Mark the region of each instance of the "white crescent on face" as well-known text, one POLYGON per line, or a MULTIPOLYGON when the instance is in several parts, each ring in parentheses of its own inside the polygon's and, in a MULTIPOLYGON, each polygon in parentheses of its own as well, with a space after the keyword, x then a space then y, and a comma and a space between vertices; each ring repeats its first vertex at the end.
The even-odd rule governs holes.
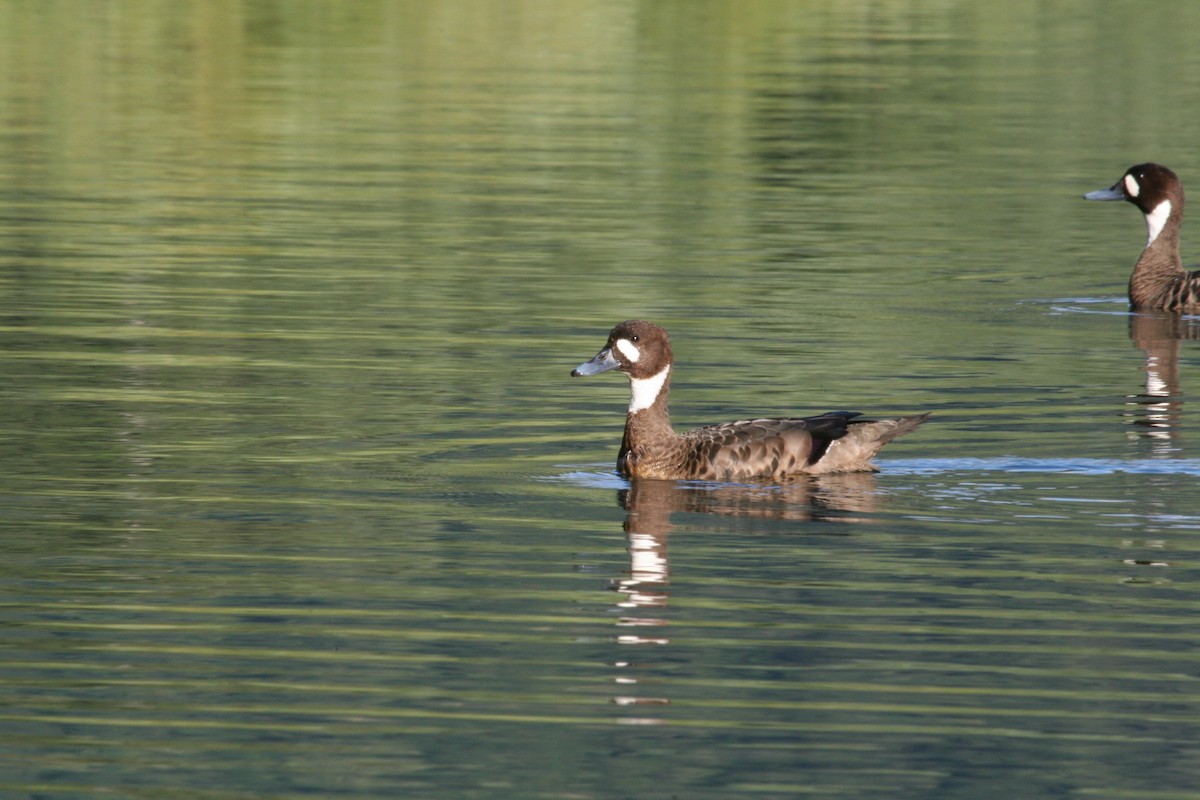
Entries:
POLYGON ((640 357, 640 352, 630 339, 621 338, 615 342, 615 346, 626 359, 632 363, 636 363, 640 357))
POLYGON ((1140 187, 1136 179, 1132 174, 1127 174, 1124 179, 1124 184, 1126 191, 1130 197, 1137 198, 1140 192, 1140 187))

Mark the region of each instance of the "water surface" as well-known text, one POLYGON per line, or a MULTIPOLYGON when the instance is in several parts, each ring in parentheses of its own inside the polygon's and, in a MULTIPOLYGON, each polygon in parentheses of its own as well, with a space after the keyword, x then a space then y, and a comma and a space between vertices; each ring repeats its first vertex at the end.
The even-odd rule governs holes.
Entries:
POLYGON ((0 248, 0 498, 0 597, 7 625, 0 651, 0 794, 15 797, 793 798, 1198 798, 1200 546, 1194 321, 1127 313, 1123 289, 1145 232, 1134 208, 1079 199, 1145 159, 1200 177, 1191 142, 1200 69, 1191 39, 1200 11, 1185 3, 971 4, 580 2, 556 3, 0 4, 0 248), (880 473, 771 484, 629 483, 612 472, 628 389, 615 374, 573 381, 568 370, 597 351, 613 323, 649 317, 670 329, 677 358, 672 407, 678 426, 773 414, 933 411, 933 421, 883 452, 880 473))

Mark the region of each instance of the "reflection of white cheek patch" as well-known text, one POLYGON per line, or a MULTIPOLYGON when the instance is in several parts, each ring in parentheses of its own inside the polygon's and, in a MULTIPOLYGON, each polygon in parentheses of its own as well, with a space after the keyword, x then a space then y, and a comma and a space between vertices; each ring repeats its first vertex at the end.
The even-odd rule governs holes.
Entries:
POLYGON ((1170 215, 1172 208, 1172 204, 1170 200, 1165 200, 1146 215, 1146 220, 1148 231, 1148 239, 1147 246, 1154 242, 1164 227, 1170 215))
POLYGON ((1127 174, 1124 179, 1124 183, 1126 191, 1130 196, 1135 198, 1139 195, 1140 187, 1133 175, 1127 174))
POLYGON ((640 353, 636 346, 628 339, 618 339, 615 344, 616 347, 627 360, 633 363, 637 362, 640 356, 640 353))

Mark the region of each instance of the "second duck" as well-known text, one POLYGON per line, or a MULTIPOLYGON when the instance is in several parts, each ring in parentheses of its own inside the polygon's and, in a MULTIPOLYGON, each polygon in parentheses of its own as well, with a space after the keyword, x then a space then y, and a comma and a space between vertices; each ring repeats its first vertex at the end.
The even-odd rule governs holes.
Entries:
POLYGON ((572 371, 573 376, 586 376, 616 369, 630 376, 631 400, 617 462, 618 472, 629 477, 661 479, 736 480, 751 478, 778 478, 799 474, 876 471, 870 460, 885 444, 919 427, 929 414, 863 421, 858 413, 841 411, 800 418, 746 420, 702 427, 678 435, 669 419, 668 396, 673 357, 667 332, 656 324, 632 319, 613 328, 602 351, 572 371))
POLYGON ((1181 182, 1173 171, 1157 163, 1143 163, 1129 168, 1119 181, 1109 188, 1089 192, 1083 196, 1089 200, 1125 200, 1136 206, 1144 215, 1148 231, 1148 241, 1131 275, 1128 290, 1131 309, 1136 310, 1157 310, 1182 313, 1200 313, 1200 272, 1188 272, 1183 267, 1179 251, 1179 236, 1184 206, 1184 194, 1181 182))

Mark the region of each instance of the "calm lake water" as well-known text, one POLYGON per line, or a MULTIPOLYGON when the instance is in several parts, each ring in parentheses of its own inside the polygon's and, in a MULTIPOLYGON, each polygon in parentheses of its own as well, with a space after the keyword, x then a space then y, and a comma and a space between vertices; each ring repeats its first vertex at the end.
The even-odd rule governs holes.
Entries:
POLYGON ((18 798, 360 798, 610 800, 840 798, 1200 798, 1200 419, 1200 344, 1190 321, 1128 315, 1123 292, 1146 231, 1133 207, 1080 200, 1139 161, 1161 160, 1199 188, 1200 5, 1190 3, 550 2, 0 3, 0 548, 0 796, 18 798), (777 485, 631 484, 612 472, 629 388, 618 375, 573 381, 568 370, 598 351, 613 323, 637 316, 669 328, 677 356, 672 409, 679 427, 752 415, 933 411, 931 423, 883 452, 880 472, 777 485))

